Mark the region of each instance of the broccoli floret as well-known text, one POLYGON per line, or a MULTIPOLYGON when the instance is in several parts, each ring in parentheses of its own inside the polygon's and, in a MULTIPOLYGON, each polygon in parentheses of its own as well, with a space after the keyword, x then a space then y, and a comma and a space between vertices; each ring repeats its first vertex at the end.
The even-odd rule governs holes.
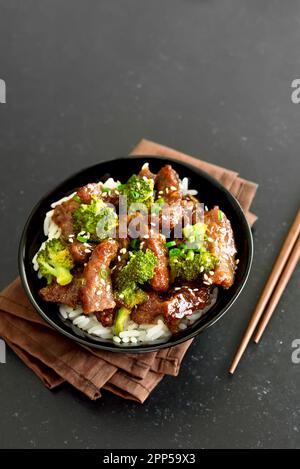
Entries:
POLYGON ((112 235, 113 231, 116 227, 117 223, 117 216, 113 208, 107 206, 102 200, 92 200, 91 204, 81 204, 79 208, 73 213, 73 227, 75 232, 78 233, 84 232, 90 234, 90 241, 96 241, 105 239, 112 235))
POLYGON ((171 272, 171 281, 173 281, 177 278, 180 278, 182 280, 189 281, 196 280, 203 272, 207 272, 214 269, 217 263, 218 263, 218 259, 205 249, 201 247, 200 251, 195 253, 193 250, 180 250, 179 254, 175 256, 171 256, 169 259, 169 264, 171 272))
POLYGON ((131 309, 135 306, 147 300, 147 295, 138 285, 144 284, 154 276, 154 269, 157 264, 157 260, 152 251, 148 249, 146 252, 142 251, 139 251, 134 254, 126 265, 126 266, 121 269, 116 279, 116 293, 123 303, 124 303, 131 309))
POLYGON ((154 181, 151 179, 141 177, 136 175, 132 175, 129 179, 126 184, 122 185, 121 190, 122 195, 127 196, 127 202, 128 206, 134 203, 143 203, 149 207, 153 203, 154 187, 154 181))
POLYGON ((119 291, 123 290, 129 286, 130 287, 132 283, 137 284, 143 284, 149 280, 154 276, 154 269, 157 264, 157 260, 155 256, 151 250, 148 248, 145 252, 141 250, 137 251, 135 254, 134 253, 126 265, 120 271, 118 275, 116 280, 117 290, 119 291))
POLYGON ((117 295, 121 301, 125 304, 131 309, 140 304, 146 301, 148 297, 146 293, 133 282, 132 283, 126 286, 126 288, 122 289, 117 295))
POLYGON ((46 278, 49 285, 52 282, 53 278, 56 278, 57 283, 61 285, 66 285, 71 282, 73 277, 70 271, 74 266, 74 261, 66 244, 60 239, 55 238, 47 241, 43 249, 38 252, 37 259, 40 275, 46 278))
POLYGON ((198 249, 202 247, 205 238, 205 234, 207 229, 207 225, 199 222, 193 225, 189 225, 183 228, 183 235, 190 249, 198 249))

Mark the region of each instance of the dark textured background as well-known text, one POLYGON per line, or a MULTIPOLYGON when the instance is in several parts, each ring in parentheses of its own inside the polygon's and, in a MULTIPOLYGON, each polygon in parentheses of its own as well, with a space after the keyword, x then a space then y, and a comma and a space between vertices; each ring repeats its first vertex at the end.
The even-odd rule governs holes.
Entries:
POLYGON ((250 346, 236 375, 232 378, 226 374, 230 361, 299 202, 300 106, 291 103, 291 81, 300 76, 299 42, 300 38, 300 5, 298 1, 164 0, 101 0, 25 0, 0 0, 0 75, 7 83, 7 104, 0 106, 0 167, 1 259, 0 288, 17 276, 16 255, 21 230, 31 208, 43 193, 76 170, 101 160, 127 153, 141 137, 147 137, 239 171, 242 176, 256 181, 261 185, 252 209, 259 215, 254 237, 256 251, 252 272, 247 286, 240 298, 223 320, 196 340, 187 355, 178 378, 166 378, 144 405, 124 401, 107 393, 97 402, 91 402, 68 387, 54 393, 47 391, 36 377, 9 351, 6 365, 0 365, 0 447, 134 448, 247 447, 300 447, 300 366, 291 363, 291 341, 300 337, 299 294, 299 270, 294 276, 259 347, 250 346))

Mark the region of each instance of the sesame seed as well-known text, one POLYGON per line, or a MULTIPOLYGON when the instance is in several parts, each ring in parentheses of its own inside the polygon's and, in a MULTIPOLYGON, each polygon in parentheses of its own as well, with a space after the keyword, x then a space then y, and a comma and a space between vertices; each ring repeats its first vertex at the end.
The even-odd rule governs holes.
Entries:
POLYGON ((120 263, 121 260, 121 256, 118 256, 117 259, 120 263))
POLYGON ((117 336, 114 336, 113 339, 113 341, 117 343, 121 343, 121 339, 117 336))
POLYGON ((87 253, 91 253, 91 250, 87 248, 83 250, 85 251, 83 252, 87 253))
POLYGON ((123 254, 124 254, 128 251, 127 250, 126 248, 122 248, 121 250, 120 248, 120 253, 123 254))
POLYGON ((169 188, 167 186, 165 189, 166 194, 168 194, 169 190, 169 188))
POLYGON ((147 233, 145 236, 144 234, 144 239, 149 239, 149 235, 147 233))
POLYGON ((106 287, 106 291, 109 292, 110 290, 110 285, 107 285, 106 287))
POLYGON ((172 185, 171 187, 170 185, 170 189, 175 191, 178 189, 176 187, 172 185))
POLYGON ((211 285, 210 284, 208 281, 204 281, 203 284, 207 285, 211 285))
POLYGON ((200 271, 201 274, 204 270, 204 266, 201 266, 200 271))
POLYGON ((235 262, 236 264, 237 265, 238 265, 240 261, 238 258, 235 262))
POLYGON ((76 236, 74 234, 70 234, 69 237, 70 238, 72 238, 76 236))
POLYGON ((181 287, 175 287, 174 290, 175 291, 181 290, 181 287))
POLYGON ((154 227, 156 226, 156 223, 154 222, 150 222, 150 225, 154 227))
POLYGON ((69 238, 69 242, 72 243, 74 242, 74 239, 73 238, 69 238))
POLYGON ((124 298, 124 294, 120 293, 122 294, 119 294, 119 298, 123 299, 124 298))
POLYGON ((214 242, 214 239, 210 237, 209 237, 206 239, 210 242, 214 242))
POLYGON ((161 189, 159 192, 158 190, 158 194, 161 194, 159 195, 163 194, 163 192, 161 189))
POLYGON ((214 271, 209 271, 210 276, 211 275, 214 275, 214 271))
POLYGON ((205 204, 205 211, 208 211, 208 208, 205 204))
POLYGON ((194 288, 193 291, 196 292, 200 290, 198 288, 194 288))
POLYGON ((203 279, 208 280, 208 276, 205 272, 204 277, 205 278, 203 279))
POLYGON ((99 289, 96 293, 97 296, 100 296, 101 295, 101 291, 99 289))

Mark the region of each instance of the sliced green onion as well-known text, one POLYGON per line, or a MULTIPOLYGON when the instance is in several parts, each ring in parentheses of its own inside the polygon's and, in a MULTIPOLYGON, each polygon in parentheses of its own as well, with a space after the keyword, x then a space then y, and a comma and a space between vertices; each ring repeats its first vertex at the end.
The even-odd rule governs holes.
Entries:
POLYGON ((166 243, 165 246, 166 248, 170 248, 171 247, 176 246, 176 242, 174 241, 170 241, 166 243))
POLYGON ((188 249, 187 245, 185 243, 181 243, 179 246, 180 249, 184 250, 188 249))
POLYGON ((102 187, 102 192, 110 192, 111 189, 106 187, 102 187))
POLYGON ((134 199, 138 199, 139 197, 139 193, 136 191, 132 191, 131 194, 134 199))
POLYGON ((121 184, 117 186, 117 190, 123 190, 126 186, 126 184, 121 184))
POLYGON ((101 268, 99 273, 101 278, 106 279, 107 279, 108 275, 108 271, 104 268, 101 268))
POLYGON ((75 202, 81 203, 81 201, 80 197, 76 194, 73 196, 73 200, 77 201, 75 202))
POLYGON ((218 220, 221 221, 222 221, 223 217, 223 214, 221 210, 218 210, 218 220))
POLYGON ((170 250, 169 253, 169 257, 177 257, 179 254, 180 256, 181 250, 177 248, 174 248, 170 250))
POLYGON ((87 242, 89 238, 90 237, 79 235, 77 235, 77 240, 83 243, 87 242))

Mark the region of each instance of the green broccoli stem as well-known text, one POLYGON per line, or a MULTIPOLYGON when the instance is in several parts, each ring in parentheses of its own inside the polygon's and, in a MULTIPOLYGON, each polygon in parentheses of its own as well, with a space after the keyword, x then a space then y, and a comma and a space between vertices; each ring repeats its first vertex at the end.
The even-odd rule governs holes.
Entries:
POLYGON ((117 335, 117 336, 123 331, 124 331, 126 323, 130 316, 131 312, 130 310, 124 307, 121 307, 117 312, 116 314, 114 327, 115 331, 115 335, 117 335))

